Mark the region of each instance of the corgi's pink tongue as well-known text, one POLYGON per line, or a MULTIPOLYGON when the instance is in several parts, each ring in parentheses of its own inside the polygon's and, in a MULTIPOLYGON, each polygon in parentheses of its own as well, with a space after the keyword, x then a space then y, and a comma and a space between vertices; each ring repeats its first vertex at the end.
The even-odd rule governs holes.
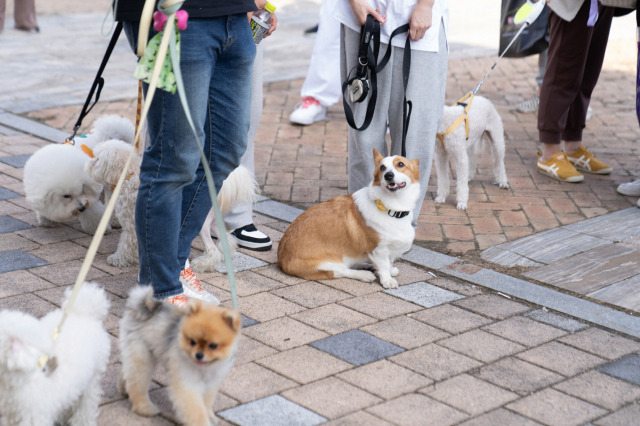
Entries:
POLYGON ((388 186, 387 184, 387 189, 393 191, 404 188, 406 186, 406 182, 402 182, 397 184, 395 183, 390 183, 388 186))

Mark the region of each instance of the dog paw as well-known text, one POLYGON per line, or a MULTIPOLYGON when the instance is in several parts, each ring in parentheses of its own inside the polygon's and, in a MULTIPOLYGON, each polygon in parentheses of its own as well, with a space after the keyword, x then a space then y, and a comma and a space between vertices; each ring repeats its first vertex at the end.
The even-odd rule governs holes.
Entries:
POLYGON ((380 279, 380 281, 383 287, 387 289, 391 289, 398 288, 398 284, 397 281, 389 276, 390 277, 385 277, 380 279))
POLYGON ((437 203, 445 203, 447 197, 438 195, 438 196, 435 197, 434 202, 437 203))
POLYGON ((390 273, 392 277, 398 276, 399 274, 399 269, 396 267, 392 267, 390 273))
POLYGON ((458 210, 463 210, 463 211, 467 210, 467 204, 464 202, 458 202, 457 207, 458 210))
POLYGON ((148 417, 152 417, 160 414, 160 411, 155 404, 154 405, 151 401, 147 401, 149 402, 137 404, 132 407, 133 411, 142 416, 148 417))
POLYGON ((375 281, 376 277, 374 273, 370 271, 363 270, 359 270, 352 276, 356 279, 366 282, 371 282, 375 281))
POLYGON ((509 186, 508 182, 504 181, 506 182, 498 182, 499 188, 504 189, 508 189, 509 187, 509 186))
POLYGON ((124 268, 132 265, 131 264, 131 263, 127 261, 116 253, 113 254, 107 257, 107 264, 108 264, 115 267, 124 268))

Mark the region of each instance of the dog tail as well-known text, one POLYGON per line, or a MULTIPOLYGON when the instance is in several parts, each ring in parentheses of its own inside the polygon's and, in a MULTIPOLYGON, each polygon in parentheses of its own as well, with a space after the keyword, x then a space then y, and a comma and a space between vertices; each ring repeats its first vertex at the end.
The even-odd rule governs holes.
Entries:
POLYGON ((134 124, 128 119, 118 115, 112 114, 100 117, 93 124, 93 133, 98 136, 100 142, 112 139, 119 139, 131 144, 133 143, 135 128, 134 124))
POLYGON ((164 306, 168 306, 161 301, 153 298, 153 290, 152 286, 144 286, 140 285, 132 288, 129 294, 125 307, 125 314, 134 317, 139 322, 148 321, 158 311, 164 306))
MULTIPOLYGON (((69 312, 81 316, 103 320, 106 316, 109 309, 110 303, 106 296, 105 291, 96 283, 85 282, 80 289, 74 302, 69 312)), ((66 309, 73 289, 69 288, 66 292, 62 305, 63 309, 66 309)))
POLYGON ((220 205, 221 212, 225 214, 235 206, 243 203, 247 203, 251 204, 255 202, 256 198, 260 191, 259 187, 252 174, 245 166, 239 166, 230 173, 223 183, 220 191, 218 195, 218 201, 220 205))

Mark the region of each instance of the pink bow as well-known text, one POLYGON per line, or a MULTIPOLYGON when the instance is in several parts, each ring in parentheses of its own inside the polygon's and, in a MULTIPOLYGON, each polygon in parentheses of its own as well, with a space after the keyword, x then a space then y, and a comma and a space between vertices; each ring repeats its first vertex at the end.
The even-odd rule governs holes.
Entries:
MULTIPOLYGON (((167 20, 167 15, 159 11, 155 11, 153 15, 154 24, 154 28, 157 32, 162 31, 166 24, 167 20)), ((177 24, 178 30, 183 30, 187 28, 188 13, 182 10, 176 12, 177 24)))

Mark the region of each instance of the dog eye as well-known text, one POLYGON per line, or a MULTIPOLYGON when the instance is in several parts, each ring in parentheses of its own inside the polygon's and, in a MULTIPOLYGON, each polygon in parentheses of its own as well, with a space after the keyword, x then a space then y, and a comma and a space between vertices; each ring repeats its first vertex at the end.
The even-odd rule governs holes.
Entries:
POLYGON ((62 196, 67 199, 71 198, 71 195, 65 194, 67 195, 62 196))
POLYGON ((397 165, 397 167, 403 167, 405 166, 403 162, 398 162, 397 165))
POLYGON ((212 344, 209 344, 209 349, 214 350, 218 348, 218 345, 214 343, 210 343, 212 344))
POLYGON ((189 339, 189 342, 191 346, 195 346, 196 345, 196 341, 192 339, 189 339))
POLYGON ((382 165, 380 167, 380 171, 384 171, 386 170, 386 166, 382 165))

